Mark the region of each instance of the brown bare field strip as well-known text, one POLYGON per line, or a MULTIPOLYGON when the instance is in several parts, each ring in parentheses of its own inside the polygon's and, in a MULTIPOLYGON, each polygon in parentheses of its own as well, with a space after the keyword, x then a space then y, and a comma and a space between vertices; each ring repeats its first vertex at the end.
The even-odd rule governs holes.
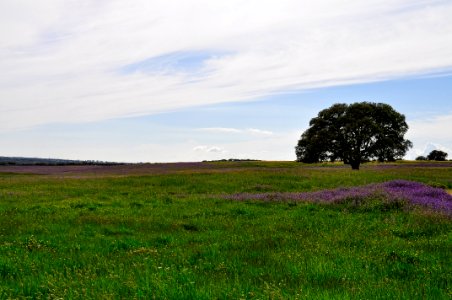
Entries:
POLYGON ((29 166, 0 166, 0 173, 34 174, 42 175, 73 176, 92 176, 125 175, 134 175, 161 174, 193 169, 200 170, 212 169, 212 167, 217 168, 212 165, 200 163, 161 163, 157 164, 135 164, 113 165, 75 165, 53 166, 41 166, 37 165, 29 166))

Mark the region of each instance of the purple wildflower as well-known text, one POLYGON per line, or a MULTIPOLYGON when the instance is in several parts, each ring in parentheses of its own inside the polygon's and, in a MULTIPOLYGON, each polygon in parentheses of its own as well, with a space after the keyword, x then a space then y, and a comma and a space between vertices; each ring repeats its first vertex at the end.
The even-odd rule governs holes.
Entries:
POLYGON ((452 196, 442 189, 429 186, 421 183, 402 180, 396 180, 380 184, 386 191, 386 192, 394 197, 408 200, 410 203, 427 207, 437 210, 444 211, 449 214, 452 214, 452 196))
POLYGON ((442 189, 433 187, 417 182, 402 180, 394 180, 387 182, 356 187, 331 189, 312 192, 292 193, 289 192, 285 193, 280 192, 274 193, 242 193, 224 196, 227 199, 238 201, 254 200, 263 201, 303 201, 325 203, 342 203, 348 200, 354 201, 357 203, 362 203, 366 200, 371 199, 383 199, 388 202, 406 201, 409 204, 430 208, 436 211, 441 211, 452 216, 452 196, 442 189))

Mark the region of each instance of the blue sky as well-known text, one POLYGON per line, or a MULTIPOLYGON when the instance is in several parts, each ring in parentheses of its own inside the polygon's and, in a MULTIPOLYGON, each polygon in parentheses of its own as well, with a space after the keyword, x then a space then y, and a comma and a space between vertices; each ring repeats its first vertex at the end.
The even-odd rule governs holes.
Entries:
POLYGON ((41 2, 4 0, 0 5, 0 80, 0 155, 89 159, 135 162, 195 161, 226 158, 250 158, 270 160, 295 160, 294 147, 300 135, 318 111, 338 102, 370 101, 387 103, 406 116, 410 129, 407 136, 415 145, 406 157, 410 159, 436 148, 452 153, 452 55, 452 3, 448 1, 400 0, 338 1, 334 0, 308 1, 281 0, 277 1, 167 1, 90 1, 82 2, 47 0, 41 2))

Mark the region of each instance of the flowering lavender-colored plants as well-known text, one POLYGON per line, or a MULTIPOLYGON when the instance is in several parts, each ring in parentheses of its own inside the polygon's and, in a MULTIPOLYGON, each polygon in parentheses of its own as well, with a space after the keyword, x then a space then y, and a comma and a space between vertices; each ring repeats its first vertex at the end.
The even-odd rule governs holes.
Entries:
POLYGON ((437 211, 443 212, 448 215, 452 215, 452 196, 442 189, 433 187, 417 182, 402 180, 395 180, 387 182, 367 185, 356 187, 331 189, 312 192, 292 193, 289 192, 285 193, 281 192, 273 193, 241 193, 225 196, 226 199, 241 201, 251 200, 270 201, 291 201, 289 202, 303 201, 323 203, 353 203, 357 205, 365 204, 372 200, 381 200, 389 205, 394 204, 405 204, 425 207, 437 211))

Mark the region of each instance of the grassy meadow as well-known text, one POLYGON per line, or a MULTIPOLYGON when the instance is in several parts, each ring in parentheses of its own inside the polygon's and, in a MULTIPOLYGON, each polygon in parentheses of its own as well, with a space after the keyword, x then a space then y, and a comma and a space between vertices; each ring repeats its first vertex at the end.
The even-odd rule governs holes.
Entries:
POLYGON ((0 170, 0 299, 72 299, 323 299, 450 299, 452 295, 452 218, 448 215, 422 208, 367 206, 284 201, 233 201, 226 196, 239 193, 307 192, 342 187, 351 187, 399 179, 415 181, 452 190, 452 163, 429 163, 365 164, 359 172, 339 164, 305 165, 293 162, 212 162, 195 164, 175 168, 170 165, 159 165, 158 170, 103 173, 88 172, 35 174, 0 170))

